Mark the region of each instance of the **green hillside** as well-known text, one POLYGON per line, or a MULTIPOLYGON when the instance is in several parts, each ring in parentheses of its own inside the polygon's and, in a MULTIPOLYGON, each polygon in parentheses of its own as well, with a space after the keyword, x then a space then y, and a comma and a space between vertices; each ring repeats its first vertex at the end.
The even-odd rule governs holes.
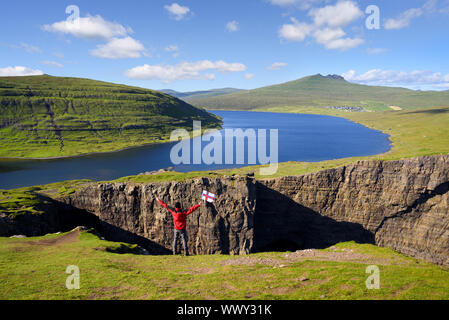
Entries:
POLYGON ((348 82, 341 77, 334 75, 330 76, 314 75, 297 80, 277 85, 213 97, 193 97, 188 101, 195 105, 211 109, 256 110, 262 110, 275 107, 322 107, 360 107, 368 111, 390 110, 391 105, 403 109, 412 109, 432 107, 449 106, 449 91, 417 91, 401 88, 385 87, 361 85, 348 82))
POLYGON ((107 152, 150 143, 166 141, 171 131, 177 128, 192 129, 192 120, 202 120, 203 128, 220 126, 221 120, 202 109, 197 108, 169 95, 151 90, 85 79, 55 77, 45 75, 25 77, 0 77, 0 157, 14 157, 37 158, 71 156, 95 152, 107 152))
POLYGON ((174 90, 168 89, 161 90, 161 92, 163 92, 188 102, 191 100, 194 100, 200 98, 205 98, 218 96, 237 92, 244 91, 244 90, 232 88, 223 88, 219 89, 214 89, 201 91, 185 92, 179 92, 174 90))

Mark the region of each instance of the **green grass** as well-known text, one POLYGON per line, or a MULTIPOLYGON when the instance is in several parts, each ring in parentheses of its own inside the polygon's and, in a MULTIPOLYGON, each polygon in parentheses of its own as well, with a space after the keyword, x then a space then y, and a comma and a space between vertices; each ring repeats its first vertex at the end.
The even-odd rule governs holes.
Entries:
POLYGON ((87 184, 93 182, 90 180, 75 180, 71 181, 67 181, 38 186, 28 187, 10 190, 0 190, 0 213, 2 213, 13 219, 19 215, 30 214, 42 214, 45 210, 45 197, 56 198, 67 196, 73 193, 87 184))
MULTIPOLYGON (((338 244, 333 250, 348 250, 369 256, 369 260, 361 262, 353 261, 329 261, 310 258, 302 261, 287 260, 284 253, 266 253, 252 254, 246 257, 218 255, 192 256, 146 256, 127 253, 119 254, 110 251, 131 252, 136 248, 125 244, 103 241, 90 232, 83 231, 77 241, 62 244, 46 245, 38 242, 44 240, 48 241, 65 235, 48 235, 44 237, 20 239, 0 238, 0 299, 213 299, 385 299, 449 299, 449 271, 441 267, 403 256, 389 249, 351 243, 338 244), (365 282, 367 278, 366 267, 375 262, 379 265, 381 289, 377 290, 366 290, 365 282), (80 267, 80 290, 68 290, 65 286, 67 275, 65 271, 70 264, 80 267), (243 259, 252 259, 254 263, 246 264, 237 263, 243 259), (274 265, 263 261, 273 261, 274 265), (305 276, 308 280, 300 281, 305 276)), ((325 252, 331 249, 319 250, 325 252)))
POLYGON ((225 109, 251 110, 265 108, 294 106, 295 107, 319 107, 334 106, 361 107, 368 111, 380 111, 389 110, 389 106, 396 106, 406 109, 414 109, 449 105, 449 91, 414 91, 409 89, 361 85, 348 82, 344 80, 337 80, 319 75, 315 75, 276 85, 245 91, 212 97, 193 97, 188 100, 192 104, 212 109, 225 109))
POLYGON ((151 90, 85 79, 53 77, 44 75, 27 77, 0 77, 0 157, 39 158, 65 157, 91 153, 108 152, 155 143, 167 142, 172 130, 181 128, 192 129, 192 120, 202 121, 203 129, 220 127, 221 120, 201 108, 197 108, 166 94, 151 90))
POLYGON ((207 177, 211 178, 215 177, 219 177, 223 175, 217 172, 212 172, 201 171, 197 172, 182 173, 178 172, 166 172, 153 175, 146 175, 130 176, 124 177, 111 181, 103 181, 106 182, 124 182, 145 183, 172 181, 181 182, 187 180, 202 177, 207 177))
POLYGON ((254 172, 257 178, 261 178, 300 175, 350 164, 360 160, 397 160, 407 158, 445 154, 449 154, 449 107, 430 108, 414 110, 392 111, 358 113, 316 108, 286 107, 275 107, 277 108, 259 109, 253 111, 296 113, 304 113, 319 114, 343 117, 373 129, 381 131, 389 135, 392 142, 392 149, 386 153, 372 156, 337 159, 319 162, 292 162, 280 163, 278 171, 273 176, 260 176, 259 171, 260 166, 254 166, 228 170, 220 170, 220 174, 242 174, 254 172))

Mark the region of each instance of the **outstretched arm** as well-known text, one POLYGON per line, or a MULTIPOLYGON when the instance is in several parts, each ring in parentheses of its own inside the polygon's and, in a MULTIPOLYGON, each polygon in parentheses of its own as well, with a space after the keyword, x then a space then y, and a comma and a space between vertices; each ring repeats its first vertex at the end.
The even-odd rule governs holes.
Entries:
POLYGON ((166 204, 156 196, 156 200, 166 209, 172 213, 174 213, 168 206, 167 204, 166 204))
POLYGON ((190 208, 185 214, 188 215, 192 213, 198 209, 201 205, 201 203, 198 204, 190 208))

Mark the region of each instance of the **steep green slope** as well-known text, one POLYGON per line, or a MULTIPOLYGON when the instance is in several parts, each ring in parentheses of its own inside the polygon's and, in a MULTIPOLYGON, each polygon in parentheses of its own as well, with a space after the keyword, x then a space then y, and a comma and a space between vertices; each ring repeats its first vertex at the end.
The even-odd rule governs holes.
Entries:
POLYGON ((95 152, 105 152, 167 140, 171 131, 177 128, 192 129, 192 120, 202 120, 203 128, 218 127, 221 123, 220 119, 204 110, 197 108, 166 94, 151 90, 85 79, 55 77, 45 75, 28 77, 0 77, 0 157, 17 157, 36 158, 70 156, 95 152))
POLYGON ((189 102, 195 105, 212 109, 259 110, 276 107, 329 107, 333 106, 356 107, 361 107, 368 111, 391 110, 389 106, 395 106, 404 109, 410 109, 445 106, 449 106, 449 91, 438 92, 434 91, 414 91, 409 89, 361 85, 348 82, 338 76, 328 76, 316 75, 277 85, 213 97, 200 98, 200 97, 189 99, 189 102))

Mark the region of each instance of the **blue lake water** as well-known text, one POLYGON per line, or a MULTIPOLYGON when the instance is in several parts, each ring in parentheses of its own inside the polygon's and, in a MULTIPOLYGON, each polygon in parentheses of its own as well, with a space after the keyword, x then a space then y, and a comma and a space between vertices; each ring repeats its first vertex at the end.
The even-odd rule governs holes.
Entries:
MULTIPOLYGON (((386 152, 392 147, 388 135, 378 131, 370 129, 342 118, 317 115, 273 113, 268 113, 237 111, 210 111, 223 118, 224 125, 220 133, 223 137, 223 164, 225 153, 225 138, 224 129, 278 129, 278 162, 297 161, 315 162, 348 157, 373 155, 386 152)), ((7 189, 44 184, 61 181, 79 179, 108 180, 155 170, 171 167, 180 172, 242 167, 248 165, 248 153, 245 154, 245 163, 241 165, 208 165, 204 164, 194 165, 175 165, 171 162, 170 153, 176 143, 167 143, 136 148, 113 153, 100 154, 64 159, 39 161, 35 160, 0 162, 0 189, 7 189)), ((267 130, 267 155, 271 151, 269 146, 270 136, 267 130)), ((202 147, 207 146, 210 142, 203 142, 202 147)), ((235 156, 236 141, 234 141, 234 158, 235 156)), ((248 150, 248 140, 244 149, 248 150)))

